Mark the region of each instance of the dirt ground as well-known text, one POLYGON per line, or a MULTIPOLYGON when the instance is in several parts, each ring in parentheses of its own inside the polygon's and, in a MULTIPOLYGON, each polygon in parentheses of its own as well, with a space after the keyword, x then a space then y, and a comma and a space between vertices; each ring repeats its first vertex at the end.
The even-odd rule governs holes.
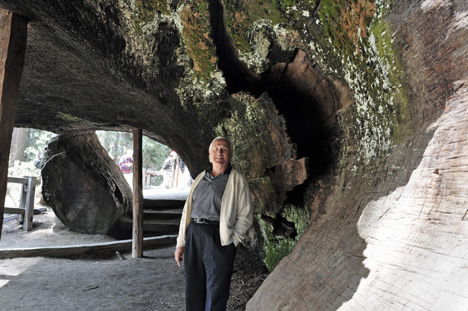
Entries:
MULTIPOLYGON (((0 260, 0 310, 68 311, 91 310, 95 311, 102 310, 160 310, 185 310, 184 293, 184 269, 178 267, 173 256, 174 246, 155 249, 145 249, 143 258, 132 258, 130 253, 97 254, 82 256, 78 258, 51 258, 39 257, 6 259, 0 260)), ((51 209, 46 207, 47 211, 43 214, 34 216, 34 226, 32 231, 26 232, 13 220, 4 223, 0 245, 0 249, 61 245, 70 245, 114 241, 109 236, 79 234, 68 229, 60 222, 51 209)), ((267 276, 267 272, 257 255, 244 247, 240 247, 237 255, 231 287, 231 295, 228 305, 228 310, 244 310, 247 302, 267 276)))

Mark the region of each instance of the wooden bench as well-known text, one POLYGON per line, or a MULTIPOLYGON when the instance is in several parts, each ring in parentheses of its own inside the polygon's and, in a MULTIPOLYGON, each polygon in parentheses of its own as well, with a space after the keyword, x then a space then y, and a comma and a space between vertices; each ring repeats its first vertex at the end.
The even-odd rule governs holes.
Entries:
MULTIPOLYGON (((23 177, 8 177, 7 180, 8 183, 17 183, 22 184, 21 191, 20 206, 19 208, 5 207, 4 210, 4 214, 17 214, 19 222, 23 224, 23 229, 31 232, 33 225, 33 215, 35 214, 34 205, 35 187, 38 183, 36 177, 28 176, 23 177)), ((39 209, 36 213, 36 215, 40 213, 39 209)))

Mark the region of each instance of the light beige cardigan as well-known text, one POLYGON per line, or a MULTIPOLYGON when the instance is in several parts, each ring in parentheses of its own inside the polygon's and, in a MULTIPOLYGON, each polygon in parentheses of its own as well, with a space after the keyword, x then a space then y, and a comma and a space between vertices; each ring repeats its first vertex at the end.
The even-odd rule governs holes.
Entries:
MULTIPOLYGON (((219 226, 221 245, 225 246, 232 243, 236 246, 245 239, 248 231, 251 227, 253 223, 253 211, 248 183, 246 178, 242 174, 236 170, 232 169, 222 198, 220 214, 220 226, 219 226)), ((204 171, 198 175, 194 181, 184 206, 177 241, 177 247, 185 247, 186 231, 188 226, 191 221, 192 201, 192 196, 194 190, 205 175, 206 171, 204 171)))

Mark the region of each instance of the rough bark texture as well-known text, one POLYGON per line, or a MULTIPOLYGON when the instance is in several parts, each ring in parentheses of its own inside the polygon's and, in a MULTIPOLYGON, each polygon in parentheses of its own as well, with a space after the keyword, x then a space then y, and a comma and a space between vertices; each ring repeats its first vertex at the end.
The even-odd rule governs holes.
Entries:
POLYGON ((78 0, 51 3, 40 0, 0 0, 0 6, 30 18, 28 46, 16 120, 17 126, 31 126, 61 133, 100 129, 142 128, 144 134, 176 149, 194 176, 207 165, 207 147, 214 135, 226 135, 235 146, 233 164, 248 177, 255 205, 257 242, 272 273, 246 307, 250 310, 356 310, 395 309, 424 310, 450 303, 451 309, 464 308, 468 295, 463 282, 468 275, 464 264, 467 224, 463 204, 468 199, 463 187, 468 177, 462 155, 467 152, 464 113, 468 66, 468 6, 463 0, 371 1, 362 0, 280 1, 154 1, 78 0))
POLYGON ((108 155, 95 134, 69 135, 65 134, 52 139, 47 148, 47 158, 41 172, 43 180, 42 191, 44 199, 52 208, 59 219, 68 227, 77 232, 91 234, 109 234, 120 217, 130 211, 132 207, 132 194, 130 189, 118 167, 108 155))

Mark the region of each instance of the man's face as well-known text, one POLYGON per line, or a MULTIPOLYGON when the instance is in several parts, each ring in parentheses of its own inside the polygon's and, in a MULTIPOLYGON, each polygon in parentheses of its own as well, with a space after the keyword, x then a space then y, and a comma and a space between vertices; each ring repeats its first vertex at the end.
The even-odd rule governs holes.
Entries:
POLYGON ((224 140, 219 139, 214 142, 213 143, 209 151, 209 158, 211 163, 215 164, 215 163, 223 165, 229 163, 230 159, 230 152, 228 143, 224 140))

